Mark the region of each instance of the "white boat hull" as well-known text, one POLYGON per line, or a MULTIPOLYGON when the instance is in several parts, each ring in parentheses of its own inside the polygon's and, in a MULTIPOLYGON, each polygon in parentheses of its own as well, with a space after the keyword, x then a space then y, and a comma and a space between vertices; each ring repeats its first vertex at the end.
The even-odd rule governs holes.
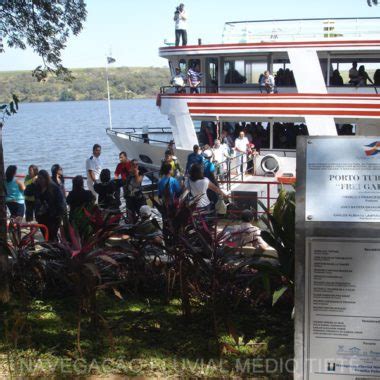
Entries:
MULTIPOLYGON (((157 169, 161 167, 161 162, 164 157, 167 146, 163 144, 143 143, 145 142, 132 140, 129 135, 125 133, 107 130, 108 135, 120 151, 125 151, 129 159, 137 159, 141 165, 149 169, 157 169)), ((187 157, 192 151, 177 148, 175 153, 182 167, 185 167, 187 161, 187 157)))

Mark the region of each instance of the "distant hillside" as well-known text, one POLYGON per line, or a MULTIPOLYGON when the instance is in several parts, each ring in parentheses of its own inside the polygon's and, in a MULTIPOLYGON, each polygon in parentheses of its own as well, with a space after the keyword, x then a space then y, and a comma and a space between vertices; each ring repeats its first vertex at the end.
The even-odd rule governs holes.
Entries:
MULTIPOLYGON (((86 69, 74 69, 72 72, 75 78, 72 82, 65 82, 52 77, 48 78, 47 82, 38 83, 29 71, 0 72, 0 103, 9 99, 9 95, 13 93, 17 94, 21 101, 30 102, 53 101, 82 100, 98 100, 107 98, 106 81, 105 68, 88 68, 86 69)), ((147 67, 123 67, 109 69, 110 90, 112 99, 121 99, 139 97, 154 97, 159 91, 160 87, 169 84, 169 70, 165 68, 147 67)))

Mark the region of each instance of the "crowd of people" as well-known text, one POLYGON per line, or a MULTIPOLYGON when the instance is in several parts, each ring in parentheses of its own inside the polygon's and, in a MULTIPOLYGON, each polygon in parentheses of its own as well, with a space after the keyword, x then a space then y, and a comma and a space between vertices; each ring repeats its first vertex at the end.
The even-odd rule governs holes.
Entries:
MULTIPOLYGON (((366 71, 364 64, 358 67, 358 62, 353 62, 348 74, 349 78, 348 84, 359 87, 360 86, 365 86, 369 83, 376 85, 380 85, 380 69, 376 70, 372 79, 366 71)), ((344 81, 338 69, 335 69, 332 73, 330 80, 330 85, 337 86, 344 86, 344 81)))
POLYGON ((175 68, 175 73, 171 80, 172 87, 174 86, 176 93, 186 93, 186 86, 189 86, 191 94, 199 93, 202 78, 202 74, 200 71, 200 66, 198 63, 194 63, 187 72, 187 75, 184 75, 179 68, 175 68))
MULTIPOLYGON (((104 209, 111 213, 119 214, 123 196, 126 208, 130 216, 143 233, 152 227, 150 216, 159 213, 155 209, 147 205, 147 200, 143 191, 144 172, 140 169, 137 159, 128 159, 126 152, 120 152, 119 161, 113 173, 108 169, 103 167, 101 156, 101 148, 100 144, 95 144, 91 155, 86 161, 87 190, 84 185, 84 178, 80 175, 73 177, 71 191, 66 192, 66 183, 62 167, 57 164, 53 165, 50 173, 33 165, 29 166, 28 173, 23 180, 17 173, 17 167, 13 165, 7 166, 5 183, 6 195, 6 202, 11 220, 21 223, 24 217, 27 223, 36 222, 47 227, 50 241, 57 241, 60 227, 65 219, 72 221, 77 211, 97 204, 100 209, 104 209)), ((160 167, 157 194, 158 199, 166 209, 168 217, 181 197, 187 196, 195 203, 196 211, 214 214, 218 211, 217 204, 228 197, 220 187, 217 180, 217 167, 229 154, 224 142, 217 139, 212 147, 206 146, 201 149, 198 145, 194 146, 193 152, 188 156, 186 166, 183 170, 175 155, 173 143, 169 143, 160 167)), ((242 130, 236 140, 236 149, 248 149, 249 143, 242 130)), ((261 242, 254 237, 257 233, 256 229, 252 226, 247 233, 252 233, 252 239, 260 246, 261 242)))

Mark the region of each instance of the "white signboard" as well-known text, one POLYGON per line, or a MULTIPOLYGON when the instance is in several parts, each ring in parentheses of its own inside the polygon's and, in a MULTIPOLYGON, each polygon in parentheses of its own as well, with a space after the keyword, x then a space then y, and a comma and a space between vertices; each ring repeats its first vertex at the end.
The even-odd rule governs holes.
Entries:
POLYGON ((379 274, 380 262, 380 240, 364 239, 309 238, 306 242, 306 250, 305 293, 306 297, 305 320, 305 330, 308 355, 306 376, 306 380, 326 380, 330 379, 353 380, 363 380, 380 379, 380 278, 379 274))
POLYGON ((359 222, 380 222, 380 137, 367 137, 353 138, 340 136, 336 138, 324 138, 309 140, 307 145, 306 160, 306 221, 359 222))

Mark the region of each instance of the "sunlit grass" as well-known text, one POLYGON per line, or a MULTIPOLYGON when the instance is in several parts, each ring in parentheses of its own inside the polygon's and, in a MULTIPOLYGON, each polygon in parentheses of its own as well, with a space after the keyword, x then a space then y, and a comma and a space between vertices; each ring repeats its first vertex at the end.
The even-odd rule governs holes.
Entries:
MULTIPOLYGON (((83 318, 81 346, 83 353, 83 358, 78 353, 76 343, 76 334, 77 320, 75 302, 71 299, 47 302, 33 302, 31 311, 27 315, 27 327, 19 338, 16 349, 3 330, 0 345, 0 367, 16 376, 32 378, 69 378, 77 374, 120 374, 128 376, 173 377, 212 377, 217 378, 242 375, 236 365, 237 360, 257 358, 269 358, 287 359, 293 357, 292 339, 293 329, 288 310, 265 308, 256 309, 244 308, 232 314, 233 334, 222 322, 218 328, 218 337, 215 333, 211 310, 199 303, 194 309, 191 318, 186 319, 182 316, 180 300, 175 299, 166 305, 159 299, 116 300, 103 295, 99 301, 99 311, 108 323, 95 329, 87 318, 83 318)), ((6 313, 10 323, 11 323, 10 313, 6 313)), ((290 378, 286 375, 278 378, 290 378)))

